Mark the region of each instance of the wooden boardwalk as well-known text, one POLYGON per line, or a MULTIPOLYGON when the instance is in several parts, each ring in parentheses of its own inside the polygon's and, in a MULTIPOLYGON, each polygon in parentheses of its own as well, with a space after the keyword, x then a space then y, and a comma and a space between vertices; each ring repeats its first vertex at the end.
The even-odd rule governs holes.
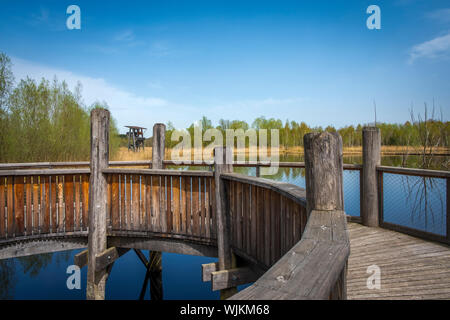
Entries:
POLYGON ((427 241, 389 230, 378 228, 369 228, 356 223, 348 223, 351 247, 351 252, 348 264, 347 289, 348 299, 450 299, 450 246, 427 241), (368 277, 373 273, 367 273, 367 268, 372 265, 377 265, 381 272, 381 289, 368 289, 366 284, 368 277))

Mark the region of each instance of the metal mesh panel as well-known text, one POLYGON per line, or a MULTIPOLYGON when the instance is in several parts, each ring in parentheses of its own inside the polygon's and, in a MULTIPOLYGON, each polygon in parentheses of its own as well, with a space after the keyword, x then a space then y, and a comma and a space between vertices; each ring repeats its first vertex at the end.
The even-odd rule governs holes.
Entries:
POLYGON ((442 235, 446 235, 446 179, 403 175, 399 174, 383 173, 383 221, 435 234, 442 235))
POLYGON ((343 175, 343 180, 344 202, 344 209, 347 215, 359 217, 360 215, 360 178, 361 170, 344 170, 343 175))

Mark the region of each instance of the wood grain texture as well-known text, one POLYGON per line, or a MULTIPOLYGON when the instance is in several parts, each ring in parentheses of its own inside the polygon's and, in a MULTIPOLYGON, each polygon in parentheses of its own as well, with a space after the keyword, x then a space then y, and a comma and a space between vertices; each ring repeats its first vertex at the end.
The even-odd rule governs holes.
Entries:
POLYGON ((380 299, 384 300, 401 299, 450 299, 450 248, 446 245, 428 241, 393 231, 377 228, 370 228, 357 223, 348 223, 351 252, 348 263, 347 288, 348 299, 380 299), (368 267, 374 265, 380 268, 381 276, 380 289, 368 289, 367 280, 372 273, 367 272, 368 267))
POLYGON ((364 127, 362 132, 363 146, 363 154, 362 187, 362 209, 361 213, 362 223, 367 226, 374 227, 379 226, 378 195, 377 171, 376 169, 381 163, 381 136, 380 129, 375 127, 364 127))
POLYGON ((25 230, 24 225, 24 176, 16 176, 14 179, 14 236, 22 236, 25 230))
POLYGON ((6 218, 5 209, 6 205, 5 196, 5 179, 4 177, 0 177, 0 239, 6 237, 6 218))
POLYGON ((329 299, 346 266, 348 256, 350 252, 350 245, 347 228, 346 216, 343 211, 312 211, 309 218, 307 227, 301 240, 292 248, 252 285, 236 294, 230 298, 241 300, 250 299, 286 299, 290 300, 305 299, 329 299))

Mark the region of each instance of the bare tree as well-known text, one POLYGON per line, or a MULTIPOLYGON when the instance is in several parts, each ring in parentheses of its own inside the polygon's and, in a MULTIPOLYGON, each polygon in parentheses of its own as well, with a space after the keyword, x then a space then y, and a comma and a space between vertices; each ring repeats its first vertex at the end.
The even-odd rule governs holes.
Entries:
MULTIPOLYGON (((411 218, 414 222, 416 215, 419 219, 422 214, 427 229, 429 218, 434 225, 436 216, 439 212, 442 218, 445 213, 444 195, 446 191, 445 184, 440 183, 440 179, 425 177, 410 177, 406 176, 402 178, 407 197, 406 201, 412 204, 411 218)), ((420 113, 416 117, 412 108, 410 109, 411 120, 418 138, 419 145, 411 146, 415 149, 414 153, 419 155, 419 166, 423 169, 431 169, 437 157, 437 147, 445 145, 444 141, 447 123, 443 122, 442 109, 440 112, 440 118, 436 118, 434 99, 431 113, 429 112, 427 104, 425 102, 423 117, 420 113)), ((408 144, 413 140, 411 136, 407 136, 408 144)), ((404 157, 404 164, 406 162, 404 157)))

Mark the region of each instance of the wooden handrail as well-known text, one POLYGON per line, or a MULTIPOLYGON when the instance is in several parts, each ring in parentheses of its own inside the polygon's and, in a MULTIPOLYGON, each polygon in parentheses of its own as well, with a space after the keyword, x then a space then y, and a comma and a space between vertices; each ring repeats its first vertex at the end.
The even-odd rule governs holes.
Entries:
POLYGON ((234 181, 256 186, 272 190, 306 207, 306 191, 299 187, 288 183, 271 180, 263 178, 258 178, 244 175, 236 173, 229 173, 223 174, 220 177, 226 180, 234 181))
POLYGON ((89 169, 33 169, 21 170, 15 169, 17 170, 0 170, 0 176, 35 176, 39 175, 43 176, 54 175, 70 175, 87 174, 91 173, 89 169))
POLYGON ((431 170, 427 169, 404 168, 403 167, 381 166, 377 166, 377 171, 386 173, 401 174, 415 176, 435 177, 438 178, 450 178, 450 171, 431 170))
POLYGON ((339 282, 345 281, 346 266, 350 251, 349 238, 346 221, 346 214, 342 211, 312 211, 305 230, 301 240, 290 250, 260 278, 252 285, 231 297, 232 300, 250 300, 281 299, 292 300, 337 298, 344 295, 344 292, 339 292, 339 282))
POLYGON ((157 169, 123 169, 109 168, 102 171, 103 173, 110 174, 130 174, 147 175, 170 176, 186 176, 207 177, 212 177, 214 173, 209 171, 193 170, 179 170, 157 169))

